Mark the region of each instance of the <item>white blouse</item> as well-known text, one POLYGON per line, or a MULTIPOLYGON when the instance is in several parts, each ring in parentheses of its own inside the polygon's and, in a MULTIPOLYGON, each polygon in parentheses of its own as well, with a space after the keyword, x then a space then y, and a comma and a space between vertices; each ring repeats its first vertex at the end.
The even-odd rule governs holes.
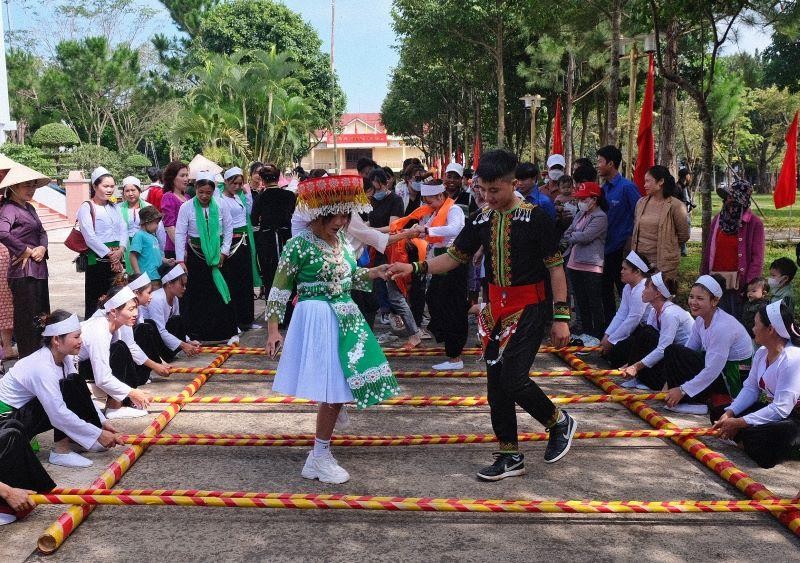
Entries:
MULTIPOLYGON (((128 347, 134 361, 138 365, 143 365, 148 359, 147 355, 146 355, 136 342, 134 337, 133 328, 128 326, 122 326, 113 333, 111 343, 115 342, 119 340, 125 342, 128 347)), ((106 318, 104 309, 98 309, 92 316, 91 318, 95 318, 99 317, 106 318)))
MULTIPOLYGON (((77 372, 75 356, 66 356, 61 366, 56 364, 49 348, 43 347, 32 354, 17 362, 0 381, 0 401, 16 409, 22 408, 32 400, 38 399, 53 427, 62 431, 70 438, 87 449, 94 446, 103 430, 83 420, 68 408, 64 402, 59 382, 70 374, 77 372)), ((101 424, 106 418, 96 407, 101 424)))
POLYGON ((252 212, 252 199, 246 195, 245 198, 245 205, 242 204, 241 199, 237 196, 230 197, 223 192, 216 198, 221 207, 226 207, 231 218, 232 228, 236 228, 245 227, 247 223, 247 216, 252 212))
POLYGON ((762 392, 771 400, 769 404, 758 410, 743 417, 744 421, 753 426, 761 425, 786 419, 800 401, 800 347, 786 346, 776 360, 767 367, 767 351, 766 347, 760 347, 755 353, 750 373, 743 386, 742 390, 729 408, 737 416, 757 402, 762 392))
MULTIPOLYGON (((198 238, 199 234, 196 224, 196 217, 194 205, 195 198, 191 198, 183 203, 180 208, 178 214, 175 229, 175 247, 176 259, 179 263, 185 261, 187 243, 190 238, 198 238)), ((223 237, 221 249, 222 254, 229 255, 232 241, 233 228, 230 215, 227 206, 219 205, 219 211, 220 231, 223 237)))
POLYGON ((113 335, 109 330, 109 323, 105 316, 93 317, 81 323, 82 337, 82 346, 78 355, 79 361, 89 360, 93 371, 95 385, 101 389, 114 399, 120 401, 126 398, 132 389, 113 375, 109 362, 110 358, 110 351, 113 335))
POLYGON ((629 337, 646 316, 650 306, 642 301, 642 293, 646 284, 646 278, 644 278, 635 286, 631 287, 630 283, 624 285, 620 305, 614 317, 605 332, 608 336, 608 339, 611 344, 615 344, 629 337))
POLYGON ((171 306, 167 303, 164 289, 160 288, 152 293, 151 302, 145 307, 140 307, 143 318, 152 320, 156 326, 163 342, 170 350, 176 351, 181 343, 180 339, 171 334, 166 328, 167 321, 172 317, 180 314, 179 299, 175 297, 171 306))
POLYGON ((665 348, 673 343, 683 345, 688 341, 694 322, 690 313, 679 306, 670 301, 666 301, 659 316, 654 307, 650 306, 647 324, 660 332, 657 347, 640 361, 647 367, 652 367, 663 359, 665 348))
POLYGON ((77 215, 79 227, 87 245, 99 257, 104 257, 110 252, 105 243, 117 241, 121 247, 126 247, 128 240, 128 230, 117 205, 110 203, 100 206, 91 201, 80 205, 77 215), (94 210, 95 219, 93 224, 90 208, 90 204, 94 210))
MULTIPOLYGON (((431 248, 448 248, 453 242, 464 227, 465 223, 465 218, 463 210, 458 205, 454 204, 448 212, 446 225, 435 227, 429 227, 428 234, 431 236, 443 237, 443 242, 438 242, 428 243, 429 255, 432 255, 431 248)), ((428 226, 433 220, 435 214, 424 218, 419 222, 424 226, 428 226)))
POLYGON ((686 346, 692 350, 705 352, 705 366, 695 377, 679 386, 689 397, 693 397, 704 390, 720 375, 728 361, 740 361, 750 358, 753 354, 753 345, 749 335, 743 325, 735 318, 721 309, 717 309, 708 328, 701 317, 695 319, 691 334, 686 346))

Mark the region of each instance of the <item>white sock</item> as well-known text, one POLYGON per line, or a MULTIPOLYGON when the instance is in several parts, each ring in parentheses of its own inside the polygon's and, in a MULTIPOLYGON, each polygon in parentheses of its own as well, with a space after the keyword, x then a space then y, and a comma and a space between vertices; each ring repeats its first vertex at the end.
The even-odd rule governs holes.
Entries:
POLYGON ((330 451, 330 440, 321 440, 315 437, 313 452, 314 457, 321 457, 328 454, 330 451))

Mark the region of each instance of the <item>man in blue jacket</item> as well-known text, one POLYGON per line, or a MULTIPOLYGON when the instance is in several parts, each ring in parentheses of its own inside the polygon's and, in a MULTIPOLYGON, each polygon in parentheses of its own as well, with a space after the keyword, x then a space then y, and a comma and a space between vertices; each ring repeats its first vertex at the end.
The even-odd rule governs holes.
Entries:
POLYGON ((608 226, 605 248, 605 256, 603 274, 603 304, 606 325, 610 323, 616 311, 616 302, 615 289, 621 296, 623 285, 620 276, 621 265, 633 230, 636 204, 641 195, 635 184, 621 175, 619 171, 622 159, 622 153, 616 146, 608 145, 597 150, 597 171, 603 182, 602 186, 603 194, 608 204, 607 218, 608 226))

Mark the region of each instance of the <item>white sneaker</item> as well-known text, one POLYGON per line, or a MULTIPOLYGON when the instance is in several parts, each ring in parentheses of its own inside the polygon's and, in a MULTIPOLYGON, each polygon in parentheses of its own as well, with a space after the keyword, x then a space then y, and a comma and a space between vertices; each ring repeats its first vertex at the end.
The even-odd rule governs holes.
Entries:
POLYGON ((627 389, 639 389, 639 386, 640 382, 635 378, 626 379, 626 380, 620 384, 620 387, 627 389))
POLYGON ((16 521, 17 520, 17 516, 13 514, 1 513, 0 514, 0 526, 12 523, 16 521))
POLYGON ((70 441, 70 448, 75 452, 81 453, 86 452, 90 452, 95 453, 107 451, 108 448, 106 448, 96 441, 91 447, 85 448, 76 442, 70 441))
POLYGON ((255 323, 251 323, 247 329, 248 330, 257 330, 263 328, 262 325, 255 323))
POLYGON ((464 368, 464 364, 463 361, 459 361, 455 362, 445 361, 445 362, 432 366, 434 370, 440 371, 455 370, 460 370, 464 368))
POLYGON ((230 338, 227 342, 227 346, 232 346, 236 344, 239 344, 240 340, 238 335, 235 335, 230 338))
POLYGON ((55 465, 67 467, 82 468, 89 467, 93 465, 92 461, 75 452, 63 453, 58 453, 52 450, 49 455, 49 463, 55 465))
POLYGON ((313 456, 313 449, 308 455, 306 462, 302 471, 301 476, 307 479, 317 479, 322 483, 341 484, 347 482, 350 477, 348 472, 338 465, 337 461, 331 453, 319 457, 313 456))
POLYGON ((587 334, 583 334, 578 337, 583 341, 585 347, 594 347, 600 345, 600 340, 594 337, 587 334))
POLYGON ((707 405, 703 404, 685 403, 680 403, 672 407, 664 407, 669 411, 683 414, 706 415, 709 413, 707 405))
POLYGON ((433 338, 433 337, 428 330, 424 328, 420 328, 418 335, 419 336, 421 340, 429 340, 433 338))
POLYGON ((106 409, 105 417, 111 420, 120 419, 137 418, 146 416, 149 414, 147 410, 124 406, 118 409, 106 409))

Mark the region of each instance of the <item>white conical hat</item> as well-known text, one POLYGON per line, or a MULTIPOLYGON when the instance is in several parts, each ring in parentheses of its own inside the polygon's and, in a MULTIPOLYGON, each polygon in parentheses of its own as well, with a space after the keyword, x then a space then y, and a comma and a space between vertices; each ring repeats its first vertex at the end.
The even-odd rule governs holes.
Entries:
POLYGON ((212 172, 214 175, 223 173, 223 168, 201 154, 197 154, 188 165, 189 173, 189 179, 195 180, 196 176, 199 171, 207 171, 212 172))
POLYGON ((16 166, 11 167, 0 183, 0 189, 4 189, 13 186, 32 181, 36 182, 36 187, 38 188, 46 185, 50 182, 50 178, 24 165, 17 164, 16 166))
POLYGON ((0 170, 8 170, 16 166, 19 166, 19 163, 9 158, 3 154, 0 154, 0 170))

